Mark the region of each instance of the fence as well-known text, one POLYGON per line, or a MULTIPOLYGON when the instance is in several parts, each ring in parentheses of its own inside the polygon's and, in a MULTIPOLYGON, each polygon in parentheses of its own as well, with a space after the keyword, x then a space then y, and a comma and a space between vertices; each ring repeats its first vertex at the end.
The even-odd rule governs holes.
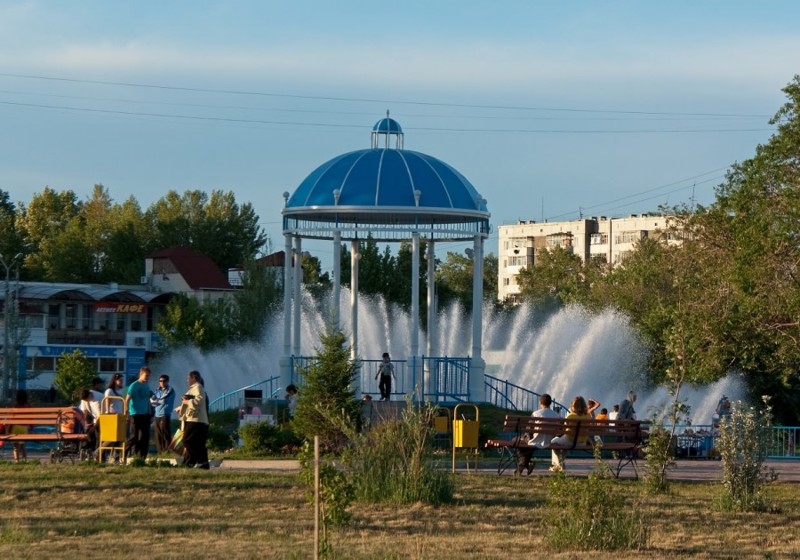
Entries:
MULTIPOLYGON (((679 455, 700 458, 719 458, 716 452, 717 444, 718 429, 710 425, 676 425, 677 450, 679 455)), ((800 459, 796 445, 800 436, 800 427, 786 426, 772 426, 770 439, 767 443, 766 456, 770 459, 800 459)), ((672 426, 665 426, 667 430, 672 426)))

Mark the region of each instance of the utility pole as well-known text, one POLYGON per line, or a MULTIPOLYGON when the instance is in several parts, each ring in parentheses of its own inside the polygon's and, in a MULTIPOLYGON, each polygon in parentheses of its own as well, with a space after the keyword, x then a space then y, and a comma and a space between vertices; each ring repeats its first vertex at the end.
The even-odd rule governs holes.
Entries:
MULTIPOLYGON (((5 403, 10 402, 12 389, 12 379, 16 378, 9 369, 17 362, 11 348, 10 337, 10 333, 12 314, 14 311, 10 296, 10 292, 11 270, 17 265, 19 260, 23 257, 23 253, 18 253, 7 263, 0 253, 0 264, 2 264, 5 270, 5 288, 3 308, 4 312, 3 339, 3 368, 2 383, 0 383, 0 402, 5 403)), ((13 352, 16 353, 16 340, 15 342, 13 352)))

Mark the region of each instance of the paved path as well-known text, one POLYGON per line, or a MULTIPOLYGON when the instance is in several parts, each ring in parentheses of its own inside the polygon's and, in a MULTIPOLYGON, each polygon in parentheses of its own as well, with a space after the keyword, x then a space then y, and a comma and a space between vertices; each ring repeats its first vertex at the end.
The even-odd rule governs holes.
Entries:
MULTIPOLYGON (((669 471, 668 478, 672 480, 691 481, 719 481, 721 476, 721 462, 716 460, 678 460, 675 468, 669 471)), ((220 469, 227 470, 242 470, 259 471, 290 472, 299 470, 299 463, 295 460, 287 459, 285 460, 225 460, 220 464, 220 469)), ((774 470, 778 476, 778 481, 800 483, 800 461, 794 460, 771 460, 766 462, 767 467, 774 470)), ((585 476, 594 469, 594 459, 576 459, 570 458, 567 464, 567 475, 574 476, 585 476)), ((551 476, 546 463, 540 461, 530 476, 551 476)), ((496 468, 479 463, 478 473, 489 475, 496 473, 496 468)), ((633 478, 633 471, 629 466, 621 474, 621 478, 633 478)), ((640 470, 644 464, 644 460, 639 462, 640 470)), ((467 472, 465 468, 460 468, 458 472, 467 472)), ((504 473, 510 475, 511 471, 504 473)))

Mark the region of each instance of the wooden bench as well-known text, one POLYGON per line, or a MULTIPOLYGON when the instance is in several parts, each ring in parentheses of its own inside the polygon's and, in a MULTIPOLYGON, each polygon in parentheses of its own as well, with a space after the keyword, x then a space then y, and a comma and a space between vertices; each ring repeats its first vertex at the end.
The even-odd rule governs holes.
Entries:
POLYGON ((56 442, 57 446, 51 454, 51 460, 60 460, 72 448, 80 457, 83 446, 89 439, 89 435, 85 433, 74 433, 69 427, 83 422, 82 414, 77 410, 71 407, 30 407, 26 408, 0 408, 0 422, 5 428, 4 433, 0 433, 0 441, 13 443, 36 442, 56 442), (30 428, 44 426, 53 428, 53 432, 43 433, 31 433, 30 428), (27 433, 16 434, 10 433, 13 426, 24 426, 30 429, 27 433))
POLYGON ((633 420, 618 420, 614 421, 587 419, 542 418, 529 416, 507 415, 504 420, 502 431, 500 435, 487 441, 485 447, 497 449, 500 453, 500 460, 497 474, 501 474, 512 465, 516 470, 523 453, 534 453, 539 450, 561 449, 565 451, 576 451, 594 454, 595 443, 600 446, 601 451, 612 451, 618 463, 610 469, 616 478, 626 466, 631 465, 638 479, 637 461, 644 434, 642 427, 645 422, 633 420), (546 441, 569 432, 574 435, 572 444, 564 447, 536 447, 528 445, 528 439, 537 434, 546 434, 546 441))

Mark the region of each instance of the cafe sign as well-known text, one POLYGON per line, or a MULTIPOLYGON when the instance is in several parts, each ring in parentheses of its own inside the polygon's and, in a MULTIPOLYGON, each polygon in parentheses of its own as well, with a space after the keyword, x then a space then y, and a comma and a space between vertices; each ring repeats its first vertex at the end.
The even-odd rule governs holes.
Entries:
POLYGON ((119 313, 142 314, 147 312, 147 304, 143 303, 101 302, 94 303, 94 311, 97 313, 119 313))

